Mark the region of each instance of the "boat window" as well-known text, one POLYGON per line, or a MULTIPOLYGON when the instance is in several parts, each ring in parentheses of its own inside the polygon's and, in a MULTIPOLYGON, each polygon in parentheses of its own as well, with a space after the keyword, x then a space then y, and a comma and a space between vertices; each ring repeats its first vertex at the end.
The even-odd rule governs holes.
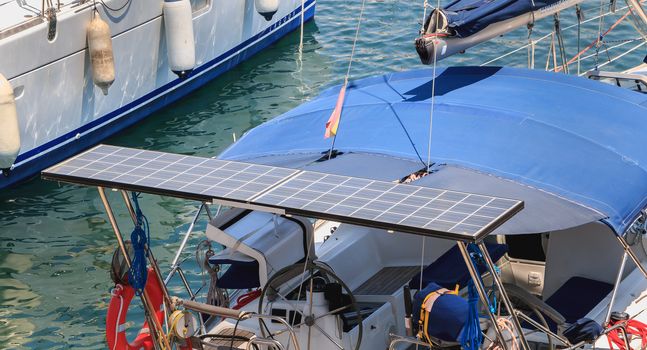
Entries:
POLYGON ((523 234, 521 235, 508 235, 505 237, 505 241, 508 246, 508 254, 509 258, 545 262, 546 258, 544 247, 543 236, 548 234, 523 234))
POLYGON ((201 12, 201 10, 206 9, 210 4, 211 0, 191 0, 191 3, 192 11, 194 14, 198 12, 201 12))

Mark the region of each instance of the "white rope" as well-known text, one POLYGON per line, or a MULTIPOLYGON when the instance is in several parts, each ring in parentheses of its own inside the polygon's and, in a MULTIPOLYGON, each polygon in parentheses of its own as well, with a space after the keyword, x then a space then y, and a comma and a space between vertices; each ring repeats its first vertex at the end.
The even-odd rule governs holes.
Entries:
POLYGON ((423 14, 421 28, 421 32, 419 33, 424 34, 426 31, 425 25, 426 19, 426 12, 428 5, 428 1, 426 0, 424 0, 423 5, 423 14))
MULTIPOLYGON (((500 60, 528 47, 530 45, 527 43, 513 50, 495 58, 485 62, 479 65, 481 66, 488 65, 500 60)), ((580 23, 582 24, 588 23, 600 19, 601 16, 607 16, 613 14, 611 11, 608 11, 598 16, 598 15, 584 20, 580 23)), ((553 36, 555 32, 551 32, 533 41, 535 45, 553 36)), ((566 31, 573 28, 577 26, 577 24, 573 24, 563 28, 562 27, 562 31, 566 31)), ((628 5, 617 9, 617 11, 621 11, 627 9, 628 5)), ((598 36, 599 39, 599 33, 598 36)))
POLYGON ((621 58, 630 53, 647 44, 647 42, 641 42, 640 44, 624 52, 618 56, 612 59, 611 59, 604 63, 598 66, 598 68, 601 68, 621 58))
POLYGON ((116 350, 119 337, 117 335, 119 332, 120 325, 119 322, 120 321, 123 308, 123 298, 121 294, 122 293, 117 293, 116 289, 120 291, 124 288, 119 284, 111 291, 112 296, 118 296, 120 300, 120 305, 116 321, 115 328, 115 341, 113 345, 113 349, 111 350, 116 350))
MULTIPOLYGON (((512 322, 508 318, 504 317, 498 317, 497 320, 498 327, 502 329, 502 336, 505 331, 510 335, 510 339, 511 345, 508 350, 519 350, 518 337, 514 330, 514 326, 512 322)), ((504 349, 501 344, 493 340, 487 348, 487 350, 502 350, 504 349)), ((507 339, 501 339, 500 342, 507 342, 507 339)))

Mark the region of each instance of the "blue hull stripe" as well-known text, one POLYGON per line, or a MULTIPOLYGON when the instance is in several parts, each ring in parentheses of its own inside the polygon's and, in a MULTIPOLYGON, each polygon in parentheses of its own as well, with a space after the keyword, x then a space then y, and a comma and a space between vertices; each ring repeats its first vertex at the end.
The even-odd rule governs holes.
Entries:
MULTIPOLYGON (((41 170, 85 149, 118 132, 134 124, 154 112, 176 101, 182 97, 202 86, 221 74, 231 69, 300 26, 299 15, 301 11, 301 5, 293 11, 264 30, 212 60, 194 69, 191 76, 186 80, 176 79, 150 92, 134 101, 80 127, 44 144, 19 155, 16 161, 17 165, 6 178, 0 178, 0 189, 9 186, 36 174, 41 170), (83 135, 79 139, 65 144, 79 134, 83 135), (246 49, 243 48, 254 43, 246 49)), ((315 0, 306 0, 305 5, 306 10, 304 21, 308 21, 314 17, 315 7, 315 0)))

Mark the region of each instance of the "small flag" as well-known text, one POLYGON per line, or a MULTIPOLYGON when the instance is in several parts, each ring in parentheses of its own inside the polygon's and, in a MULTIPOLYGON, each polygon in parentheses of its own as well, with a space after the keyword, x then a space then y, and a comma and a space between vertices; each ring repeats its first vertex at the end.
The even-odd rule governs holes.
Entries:
POLYGON ((336 135, 339 124, 342 109, 345 97, 346 87, 347 84, 344 84, 340 91, 336 105, 333 111, 326 124, 325 137, 326 139, 332 136, 336 135))

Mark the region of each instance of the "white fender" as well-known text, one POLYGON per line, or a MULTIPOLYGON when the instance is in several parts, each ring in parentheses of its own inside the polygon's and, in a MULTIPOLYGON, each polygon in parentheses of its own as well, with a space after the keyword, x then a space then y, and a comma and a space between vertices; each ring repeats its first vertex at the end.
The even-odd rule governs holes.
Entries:
POLYGON ((110 30, 108 23, 102 20, 96 10, 87 28, 87 40, 89 53, 91 61, 91 65, 94 84, 98 86, 102 91, 104 95, 108 95, 108 89, 115 80, 115 71, 114 60, 110 30))
POLYGON ((5 174, 14 163, 18 155, 20 148, 20 133, 15 101, 12 87, 7 79, 0 73, 0 168, 5 174))
POLYGON ((279 0, 255 0, 255 5, 257 12, 263 16, 267 21, 270 21, 275 13, 278 11, 279 4, 279 0))
POLYGON ((165 34, 167 46, 167 51, 168 63, 171 70, 181 78, 184 78, 189 75, 195 66, 195 49, 193 27, 192 13, 190 0, 182 0, 174 1, 166 0, 163 7, 165 34))

